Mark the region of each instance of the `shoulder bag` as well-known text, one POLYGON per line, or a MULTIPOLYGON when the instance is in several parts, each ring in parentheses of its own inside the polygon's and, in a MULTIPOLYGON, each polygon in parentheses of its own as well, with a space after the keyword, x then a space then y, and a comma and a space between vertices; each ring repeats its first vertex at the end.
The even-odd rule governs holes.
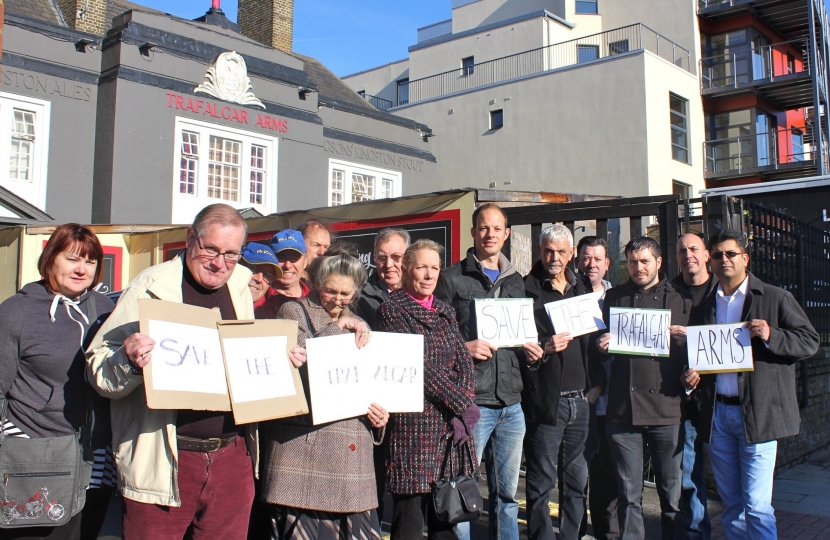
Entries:
MULTIPOLYGON (((452 460, 453 445, 451 435, 447 440, 447 451, 444 458, 440 479, 434 482, 431 488, 434 508, 439 521, 446 524, 454 525, 463 522, 472 521, 480 518, 483 501, 478 486, 480 477, 461 474, 456 476, 453 471, 452 460), (450 465, 447 471, 447 461, 450 465)), ((463 470, 465 455, 475 471, 475 461, 470 443, 468 442, 456 447, 462 453, 460 457, 460 465, 463 470)))

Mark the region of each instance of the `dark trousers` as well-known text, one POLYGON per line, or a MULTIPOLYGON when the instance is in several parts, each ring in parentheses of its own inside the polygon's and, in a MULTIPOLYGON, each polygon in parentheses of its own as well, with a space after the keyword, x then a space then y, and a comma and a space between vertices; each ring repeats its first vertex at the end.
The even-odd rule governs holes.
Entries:
POLYGON ((80 512, 63 525, 55 527, 27 527, 12 529, 0 529, 0 539, 5 540, 33 540, 37 539, 60 540, 80 540, 82 516, 80 512))
POLYGON ((560 487, 560 537, 566 540, 577 540, 584 509, 588 470, 584 455, 589 423, 589 406, 584 398, 560 398, 556 425, 540 424, 528 424, 524 445, 526 465, 526 485, 528 536, 532 540, 555 540, 550 515, 549 505, 551 491, 556 487, 558 461, 561 447, 562 459, 562 483, 560 487))
POLYGON ((431 493, 426 494, 406 495, 393 495, 394 509, 391 530, 391 540, 421 540, 423 535, 425 521, 428 528, 428 539, 433 540, 453 540, 457 539, 453 526, 442 523, 438 520, 435 512, 431 493))
POLYGON ((596 425, 597 443, 596 450, 589 463, 589 480, 588 505, 590 510, 593 535, 597 540, 615 540, 620 538, 620 531, 617 510, 617 482, 610 448, 606 432, 606 416, 596 416, 596 425))
POLYGON ((683 514, 679 509, 682 481, 682 456, 683 442, 680 437, 681 425, 659 426, 633 426, 608 421, 606 427, 617 480, 620 527, 623 540, 642 540, 645 536, 642 509, 644 447, 647 442, 656 475, 657 489, 661 507, 661 527, 663 540, 671 540, 682 539, 685 532, 683 514))
POLYGON ((108 486, 102 486, 98 488, 88 489, 86 493, 86 500, 85 505, 81 513, 81 540, 97 540, 99 534, 105 520, 107 512, 115 488, 108 486))
POLYGON ((182 539, 188 532, 188 538, 195 540, 205 539, 246 540, 254 492, 253 469, 244 438, 239 436, 235 443, 212 453, 182 451, 178 453, 178 482, 181 507, 164 506, 139 502, 124 498, 123 540, 143 540, 182 539))

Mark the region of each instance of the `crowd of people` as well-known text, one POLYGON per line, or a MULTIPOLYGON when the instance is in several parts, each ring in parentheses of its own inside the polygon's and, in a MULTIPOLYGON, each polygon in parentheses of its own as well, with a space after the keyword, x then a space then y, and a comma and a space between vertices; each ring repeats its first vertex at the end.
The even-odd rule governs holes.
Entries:
POLYGON ((113 489, 122 494, 124 539, 380 539, 385 495, 391 495, 391 539, 433 538, 471 538, 469 523, 449 524, 437 516, 432 488, 448 464, 455 473, 478 477, 480 464, 487 476, 489 539, 519 539, 518 485, 523 459, 526 467, 527 533, 532 540, 556 538, 549 506, 552 491, 559 485, 559 538, 575 540, 586 534, 588 509, 594 538, 645 539, 642 504, 644 457, 654 466, 663 540, 711 538, 702 458, 707 450, 723 508, 723 528, 729 540, 777 538, 771 499, 777 439, 799 433, 794 363, 817 352, 820 338, 791 294, 750 274, 745 235, 725 229, 706 239, 693 232, 678 238, 676 254, 664 254, 653 238, 633 238, 624 248, 629 279, 614 286, 605 279, 611 263, 605 239, 586 235, 575 245, 571 230, 557 223, 544 229, 537 240, 538 260, 524 277, 501 251, 511 232, 507 215, 497 204, 481 204, 472 215, 473 246, 462 260, 445 268, 442 246, 426 239, 412 241, 407 230, 390 228, 376 234, 370 276, 354 245, 333 238, 324 224, 310 220, 297 230, 280 230, 268 243, 246 242, 247 223, 233 207, 217 203, 201 210, 188 230, 186 247, 177 257, 139 273, 114 304, 95 289, 103 270, 103 249, 91 230, 75 223, 58 227, 46 244, 38 265, 42 278, 0 304, 0 390, 3 394, 2 437, 45 438, 77 434, 92 470, 85 502, 57 524, 29 526, 4 510, 0 538, 96 539, 113 489), (155 342, 139 330, 139 302, 148 298, 218 310, 223 320, 275 318, 297 321, 297 345, 288 353, 308 392, 305 343, 310 338, 348 333, 359 349, 370 342, 373 331, 418 334, 424 337, 424 407, 421 413, 391 414, 374 402, 363 416, 316 426, 308 415, 238 426, 230 412, 149 409, 144 393, 144 369, 152 359, 155 342), (670 356, 663 358, 609 352, 610 334, 604 331, 574 337, 555 328, 544 306, 549 303, 596 292, 607 326, 611 307, 671 310, 670 356), (700 375, 689 367, 685 341, 688 326, 745 322, 751 336, 754 371, 700 375), (531 298, 539 339, 519 347, 497 347, 478 337, 475 300, 490 298, 531 298), (663 257, 675 256, 682 273, 671 278, 660 273, 663 257))

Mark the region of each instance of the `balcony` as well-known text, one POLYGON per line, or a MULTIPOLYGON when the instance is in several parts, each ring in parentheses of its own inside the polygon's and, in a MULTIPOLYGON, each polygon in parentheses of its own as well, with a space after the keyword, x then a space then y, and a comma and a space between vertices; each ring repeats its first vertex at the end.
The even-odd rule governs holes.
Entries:
POLYGON ((635 51, 647 50, 685 70, 690 72, 690 54, 688 50, 642 24, 636 24, 476 64, 469 65, 453 70, 400 84, 399 95, 407 95, 409 105, 449 95, 580 64, 608 58, 635 51))
POLYGON ((379 110, 383 111, 387 111, 394 106, 394 102, 379 97, 367 94, 364 92, 359 92, 359 95, 367 101, 374 107, 379 110))
POLYGON ((809 125, 801 129, 779 129, 767 132, 709 141, 704 142, 704 153, 706 161, 704 176, 707 179, 721 180, 735 178, 758 176, 771 180, 816 175, 817 167, 814 140, 815 126, 809 125))
MULTIPOLYGON (((806 40, 794 40, 700 59, 701 89, 702 95, 713 98, 752 94, 758 94, 785 109, 794 109, 811 105, 813 101, 811 71, 809 55, 804 54, 808 46, 806 40)), ((823 70, 823 58, 818 54, 819 72, 823 70)))

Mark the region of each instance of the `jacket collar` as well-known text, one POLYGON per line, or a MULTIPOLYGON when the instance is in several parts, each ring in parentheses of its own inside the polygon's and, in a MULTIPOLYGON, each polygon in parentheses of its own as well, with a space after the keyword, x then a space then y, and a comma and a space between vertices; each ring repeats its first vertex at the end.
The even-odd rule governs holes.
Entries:
MULTIPOLYGON (((648 289, 649 294, 658 292, 659 291, 671 292, 676 289, 671 282, 669 282, 665 274, 659 272, 658 277, 658 283, 648 289)), ((647 290, 634 283, 629 277, 629 280, 624 284, 620 286, 625 288, 629 292, 642 294, 647 290)))
POLYGON ((389 301, 399 304, 403 310, 423 325, 431 328, 438 324, 441 317, 450 320, 454 320, 454 314, 451 307, 437 298, 434 299, 433 305, 434 311, 429 310, 418 304, 403 288, 391 292, 389 295, 389 301))
MULTIPOLYGON (((483 273, 482 266, 475 253, 475 247, 468 249, 466 260, 465 258, 465 270, 468 272, 474 272, 480 274, 480 276, 488 280, 490 279, 483 273)), ((517 273, 516 268, 504 254, 500 253, 499 256, 499 269, 500 273, 499 280, 507 277, 512 274, 517 273)))
MULTIPOLYGON (((542 264, 541 261, 537 261, 533 266, 529 274, 525 279, 525 287, 527 293, 536 297, 540 297, 543 290, 552 290, 552 286, 549 277, 542 264)), ((582 294, 591 288, 590 283, 584 275, 574 273, 570 268, 566 267, 565 269, 568 282, 566 293, 572 288, 576 288, 576 294, 582 294), (580 283, 584 286, 580 287, 580 283)))
MULTIPOLYGON (((682 271, 670 282, 675 290, 688 290, 690 286, 686 284, 682 271)), ((708 285, 704 294, 704 298, 710 294, 716 289, 719 282, 717 276, 713 273, 710 272, 710 278, 707 283, 708 285)))

